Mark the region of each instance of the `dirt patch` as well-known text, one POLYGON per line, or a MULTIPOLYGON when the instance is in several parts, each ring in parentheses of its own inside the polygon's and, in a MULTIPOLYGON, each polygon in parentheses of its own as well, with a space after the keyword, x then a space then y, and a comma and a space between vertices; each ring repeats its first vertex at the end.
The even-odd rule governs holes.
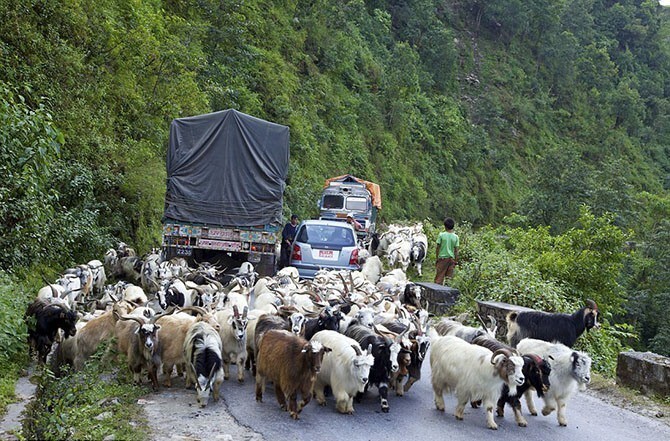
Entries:
POLYGON ((644 395, 639 392, 617 385, 615 381, 598 376, 594 376, 592 383, 588 386, 587 393, 610 404, 656 420, 670 427, 670 405, 661 402, 644 395))

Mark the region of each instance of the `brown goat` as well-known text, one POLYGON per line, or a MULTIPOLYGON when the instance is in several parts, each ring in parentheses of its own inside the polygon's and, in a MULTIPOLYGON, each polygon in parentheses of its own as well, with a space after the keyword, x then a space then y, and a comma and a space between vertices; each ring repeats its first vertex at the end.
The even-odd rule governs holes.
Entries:
POLYGON ((271 330, 263 334, 259 343, 256 379, 256 400, 262 403, 262 396, 264 392, 266 380, 272 381, 275 385, 275 394, 281 408, 289 411, 291 418, 299 420, 299 414, 304 406, 308 404, 312 396, 316 377, 320 369, 323 358, 325 352, 331 352, 330 348, 325 347, 318 342, 310 342, 285 330, 271 330), (303 399, 297 404, 297 396, 299 392, 303 399))
POLYGON ((187 307, 180 310, 181 314, 165 315, 156 320, 156 323, 161 325, 158 335, 161 342, 161 357, 163 364, 164 386, 171 387, 171 376, 173 372, 173 368, 177 367, 177 374, 181 375, 184 371, 186 367, 186 360, 184 356, 184 343, 188 330, 195 322, 202 321, 207 322, 218 331, 221 327, 212 314, 199 307, 187 307), (184 313, 187 311, 194 311, 198 313, 197 317, 191 316, 184 313))

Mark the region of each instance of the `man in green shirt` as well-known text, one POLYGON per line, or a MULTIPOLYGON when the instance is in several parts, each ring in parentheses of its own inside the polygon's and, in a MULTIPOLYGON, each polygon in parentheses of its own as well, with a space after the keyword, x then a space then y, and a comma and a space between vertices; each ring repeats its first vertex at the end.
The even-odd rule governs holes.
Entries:
POLYGON ((451 217, 444 220, 445 231, 440 233, 437 238, 436 257, 436 270, 435 283, 442 285, 445 278, 451 279, 453 276, 454 269, 458 259, 459 237, 453 231, 455 223, 451 217))

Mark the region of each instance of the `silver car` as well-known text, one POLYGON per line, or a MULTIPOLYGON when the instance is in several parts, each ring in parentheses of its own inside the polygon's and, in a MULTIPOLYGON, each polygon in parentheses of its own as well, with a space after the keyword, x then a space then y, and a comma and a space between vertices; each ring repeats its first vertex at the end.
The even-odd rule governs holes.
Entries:
POLYGON ((313 279, 318 269, 341 269, 356 270, 360 269, 358 262, 358 250, 355 232, 351 225, 344 222, 320 220, 307 220, 300 223, 292 248, 290 265, 298 269, 301 278, 313 279))

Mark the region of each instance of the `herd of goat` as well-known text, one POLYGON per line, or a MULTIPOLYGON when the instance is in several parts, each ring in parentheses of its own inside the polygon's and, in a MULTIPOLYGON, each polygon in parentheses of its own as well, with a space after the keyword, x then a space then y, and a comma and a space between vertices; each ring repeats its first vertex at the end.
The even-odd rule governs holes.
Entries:
POLYGON ((30 347, 42 362, 50 363, 57 372, 65 363, 79 370, 102 342, 115 337, 117 353, 124 355, 137 383, 148 377, 155 391, 159 388, 159 375, 164 387, 170 387, 174 375, 185 375, 186 388, 195 387, 197 403, 203 407, 221 396, 221 384, 230 377, 230 364, 237 365, 237 381, 244 382, 247 369, 255 380, 255 400, 262 402, 266 381, 272 381, 278 403, 295 419, 314 396, 322 406, 329 387, 339 413, 354 414, 354 400, 361 400, 369 387, 376 387, 382 412, 389 412, 389 388, 401 397, 421 378, 421 366, 429 354, 435 406, 444 411, 443 393, 453 392, 457 397, 456 418, 462 420, 465 405, 484 406, 488 428, 497 429, 492 410, 503 417, 505 404, 511 405, 518 426, 528 425, 521 412, 520 398, 524 395, 530 414, 537 415, 532 394, 544 399, 543 416, 556 410, 560 426, 568 425, 564 411, 571 396, 590 381, 590 356, 570 348, 584 331, 597 326, 598 305, 591 301, 571 315, 536 312, 514 312, 507 317, 509 346, 495 339, 495 320, 478 327, 467 326, 456 319, 431 317, 422 298, 422 288, 407 279, 402 267, 383 273, 380 257, 366 254, 360 271, 321 270, 312 281, 300 280, 294 267, 283 268, 273 277, 259 277, 248 262, 228 273, 205 261, 192 269, 183 258, 163 261, 157 251, 140 258, 124 243, 106 253, 103 262, 96 260, 66 271, 58 281, 44 286, 26 312, 30 347), (107 275, 120 281, 107 285, 107 275))

